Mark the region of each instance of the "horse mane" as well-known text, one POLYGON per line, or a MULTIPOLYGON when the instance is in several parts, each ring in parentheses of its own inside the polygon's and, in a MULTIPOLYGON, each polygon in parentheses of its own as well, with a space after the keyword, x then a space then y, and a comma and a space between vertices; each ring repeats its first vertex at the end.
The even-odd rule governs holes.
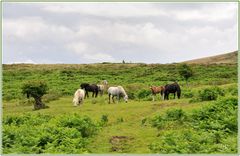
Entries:
POLYGON ((125 97, 127 95, 123 87, 121 86, 117 86, 121 91, 124 95, 125 97))

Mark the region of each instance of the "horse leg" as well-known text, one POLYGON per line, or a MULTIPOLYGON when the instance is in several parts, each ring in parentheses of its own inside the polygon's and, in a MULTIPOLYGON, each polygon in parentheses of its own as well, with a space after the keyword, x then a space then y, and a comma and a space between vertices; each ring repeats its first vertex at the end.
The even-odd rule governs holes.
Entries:
POLYGON ((179 90, 177 93, 178 99, 180 99, 180 95, 181 93, 179 90))
POLYGON ((109 105, 110 103, 110 99, 111 95, 109 93, 109 105))
POLYGON ((96 90, 95 94, 95 98, 96 98, 98 94, 98 90, 96 90))
POLYGON ((161 95, 160 95, 162 100, 164 100, 164 94, 162 92, 161 95))
POLYGON ((120 100, 120 98, 118 94, 117 97, 117 104, 120 100))
POLYGON ((175 92, 173 93, 174 95, 174 100, 175 98, 175 92))
POLYGON ((114 104, 115 103, 113 94, 112 96, 112 100, 114 104))
POLYGON ((165 93, 164 96, 164 100, 168 99, 167 98, 167 93, 165 93))
POLYGON ((155 101, 155 97, 154 99, 155 94, 152 94, 152 101, 155 101))
POLYGON ((165 97, 167 97, 164 99, 169 100, 169 93, 166 93, 165 97))

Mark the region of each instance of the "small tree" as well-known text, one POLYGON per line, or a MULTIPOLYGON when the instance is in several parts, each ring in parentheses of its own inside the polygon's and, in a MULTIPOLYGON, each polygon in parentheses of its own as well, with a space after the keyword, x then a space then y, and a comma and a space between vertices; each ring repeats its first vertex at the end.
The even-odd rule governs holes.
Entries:
POLYGON ((34 108, 36 110, 46 108, 45 104, 41 101, 43 100, 41 99, 44 94, 46 94, 48 89, 46 83, 45 83, 41 81, 30 81, 26 83, 22 86, 22 93, 27 95, 27 98, 33 97, 35 101, 34 108))
POLYGON ((179 69, 179 73, 186 81, 187 86, 188 84, 188 79, 193 76, 193 72, 191 68, 189 68, 191 67, 186 64, 182 64, 179 69))

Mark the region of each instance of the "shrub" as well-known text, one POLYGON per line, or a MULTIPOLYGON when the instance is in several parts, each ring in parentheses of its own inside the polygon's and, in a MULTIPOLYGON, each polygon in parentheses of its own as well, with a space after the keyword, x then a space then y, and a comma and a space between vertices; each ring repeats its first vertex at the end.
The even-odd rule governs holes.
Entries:
POLYGON ((73 115, 72 115, 59 119, 58 125, 62 127, 75 128, 80 132, 81 132, 82 137, 89 137, 95 135, 98 130, 98 128, 92 121, 89 117, 85 117, 83 118, 80 116, 76 114, 75 114, 73 115))
POLYGON ((182 96, 186 98, 191 98, 195 95, 194 94, 193 92, 189 90, 184 90, 186 91, 182 91, 182 96))
POLYGON ((238 90, 237 83, 236 85, 232 85, 229 87, 225 89, 227 93, 228 93, 233 96, 237 96, 238 94, 238 90))
POLYGON ((148 90, 142 89, 144 90, 140 90, 137 94, 138 99, 144 99, 150 96, 148 95, 151 95, 151 91, 149 90, 148 90))
POLYGON ((165 124, 165 120, 164 119, 161 115, 158 115, 154 117, 151 121, 152 128, 153 127, 155 127, 160 130, 161 129, 163 128, 165 124))
POLYGON ((22 93, 27 95, 27 98, 33 97, 35 101, 34 109, 36 110, 39 109, 46 108, 45 104, 42 101, 42 96, 47 93, 48 88, 46 83, 42 81, 30 81, 26 83, 22 86, 22 93))
POLYGON ((174 121, 178 120, 181 121, 185 119, 187 117, 185 113, 182 109, 169 109, 171 110, 167 110, 165 117, 166 120, 170 120, 174 121))
POLYGON ((199 129, 212 130, 221 130, 225 132, 233 133, 237 133, 237 103, 238 105, 237 97, 228 97, 220 100, 210 105, 199 110, 193 112, 190 118, 192 119, 192 124, 195 128, 199 129))
POLYGON ((200 101, 208 101, 215 100, 220 96, 224 96, 224 92, 221 88, 217 87, 209 87, 211 88, 207 88, 203 90, 199 91, 198 98, 199 96, 200 101))
POLYGON ((3 153, 35 154, 42 153, 61 153, 70 154, 84 153, 88 151, 87 146, 89 142, 89 138, 96 134, 100 128, 99 124, 95 123, 88 117, 83 117, 76 114, 69 115, 63 115, 58 117, 54 117, 47 115, 35 114, 37 115, 27 114, 17 116, 8 116, 3 119, 3 153))
POLYGON ((238 129, 237 120, 237 115, 238 97, 224 97, 200 109, 191 112, 187 114, 181 109, 173 109, 169 110, 163 115, 157 115, 153 117, 152 122, 152 126, 158 129, 168 128, 167 131, 160 131, 158 135, 158 139, 149 145, 150 150, 155 153, 208 153, 236 153, 237 149, 237 133, 238 129), (174 121, 179 121, 180 118, 180 121, 184 121, 184 125, 187 125, 188 129, 186 130, 186 126, 182 127, 178 124, 176 125, 174 121), (168 123, 173 123, 172 127, 177 129, 169 129, 168 123))
POLYGON ((127 96, 128 94, 128 98, 134 100, 136 97, 134 92, 128 91, 127 96))
POLYGON ((188 79, 193 76, 193 71, 190 66, 186 64, 183 64, 179 66, 179 73, 186 81, 187 83, 188 81, 188 79))
POLYGON ((108 122, 108 115, 102 115, 101 120, 100 124, 101 122, 101 125, 106 125, 108 122))
POLYGON ((208 153, 206 154, 219 152, 226 153, 235 153, 236 151, 236 147, 233 151, 232 149, 232 145, 230 144, 224 144, 225 138, 223 133, 215 131, 216 132, 201 132, 193 130, 172 130, 165 132, 154 142, 149 145, 149 148, 152 152, 157 153, 169 154, 174 153, 183 153, 187 154, 200 153, 208 153), (219 145, 217 149, 215 145, 219 145), (218 148, 220 147, 224 147, 224 149, 222 148, 218 148))

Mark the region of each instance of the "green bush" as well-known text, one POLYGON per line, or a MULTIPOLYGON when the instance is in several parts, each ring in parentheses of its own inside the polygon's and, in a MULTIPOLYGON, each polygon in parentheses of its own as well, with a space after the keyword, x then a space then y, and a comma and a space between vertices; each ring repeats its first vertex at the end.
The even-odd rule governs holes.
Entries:
POLYGON ((134 92, 128 91, 127 94, 129 99, 134 100, 136 97, 134 92))
POLYGON ((54 117, 47 115, 35 114, 37 115, 26 114, 19 116, 8 116, 3 119, 3 153, 17 153, 22 154, 55 153, 66 153, 64 154, 84 153, 88 151, 87 146, 89 139, 96 134, 99 130, 100 124, 94 122, 88 117, 83 117, 79 115, 75 114, 69 115, 63 115, 58 117, 54 117))
POLYGON ((194 94, 191 90, 184 90, 186 91, 182 91, 182 96, 185 98, 191 98, 195 95, 194 94))
POLYGON ((233 96, 238 96, 238 88, 237 83, 236 85, 232 85, 224 90, 226 91, 226 92, 233 96))
POLYGON ((101 125, 106 125, 108 122, 108 115, 102 115, 101 120, 101 125))
POLYGON ((163 128, 165 124, 165 119, 160 115, 156 115, 151 121, 152 128, 153 127, 155 127, 159 130, 163 128))
POLYGON ((167 132, 163 132, 157 140, 149 145, 149 149, 154 153, 171 154, 175 153, 184 154, 197 154, 204 153, 208 154, 213 153, 236 153, 237 151, 235 147, 234 148, 234 144, 236 144, 237 140, 232 144, 225 144, 228 140, 223 133, 215 131, 216 132, 209 132, 207 131, 201 132, 194 130, 189 129, 191 130, 168 130, 167 132))
POLYGON ((83 118, 80 116, 76 114, 72 115, 69 115, 65 117, 60 119, 58 123, 59 126, 63 127, 74 128, 81 132, 82 137, 89 137, 95 135, 98 130, 98 128, 89 117, 85 117, 83 118))
POLYGON ((199 110, 193 112, 190 118, 192 119, 192 125, 197 129, 214 130, 223 131, 229 133, 237 133, 237 106, 238 102, 237 97, 226 97, 210 105, 199 110))
POLYGON ((187 116, 185 112, 181 109, 169 109, 171 110, 167 110, 165 117, 165 120, 169 120, 174 121, 178 120, 181 121, 185 119, 186 119, 187 116))
POLYGON ((27 98, 31 98, 30 97, 34 98, 35 102, 34 107, 35 110, 46 108, 48 108, 48 106, 44 106, 46 105, 42 102, 42 96, 46 94, 48 90, 48 86, 47 85, 44 81, 32 80, 33 81, 29 81, 23 84, 22 89, 22 94, 27 95, 27 98))
POLYGON ((237 114, 238 99, 235 95, 235 97, 225 97, 220 99, 197 110, 194 110, 187 114, 183 110, 179 109, 172 109, 168 110, 165 114, 161 115, 157 115, 152 118, 151 121, 152 126, 157 128, 158 130, 167 129, 166 131, 159 131, 158 139, 149 145, 150 150, 155 153, 187 153, 191 154, 196 153, 237 153, 236 143, 237 145, 237 131, 238 133, 237 114), (177 121, 181 120, 181 126, 177 121), (188 129, 186 131, 186 125, 188 129), (172 129, 168 128, 172 127, 172 129))
POLYGON ((218 100, 216 99, 220 96, 224 96, 225 95, 224 90, 218 87, 208 87, 210 88, 206 88, 204 89, 199 91, 198 96, 197 98, 201 101, 205 101, 218 100))
POLYGON ((151 94, 150 88, 149 90, 143 89, 144 90, 140 90, 137 94, 137 98, 140 99, 144 99, 148 98, 151 94))

